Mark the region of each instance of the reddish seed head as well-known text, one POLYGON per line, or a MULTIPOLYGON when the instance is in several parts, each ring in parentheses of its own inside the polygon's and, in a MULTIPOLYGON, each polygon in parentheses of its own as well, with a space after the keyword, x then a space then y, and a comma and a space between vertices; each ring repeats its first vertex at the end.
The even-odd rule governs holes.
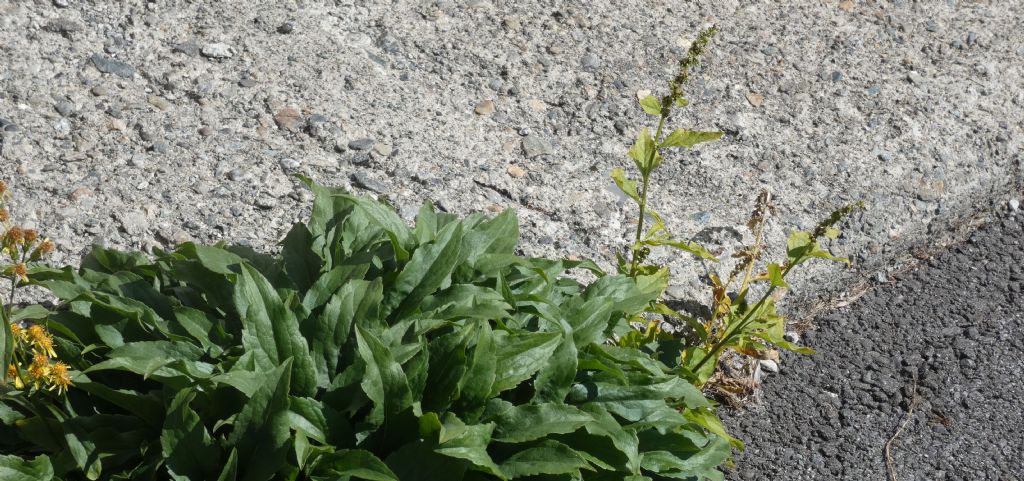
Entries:
POLYGON ((0 208, 0 223, 4 223, 8 221, 9 221, 10 217, 9 212, 6 210, 8 209, 0 208))
POLYGON ((24 231, 21 227, 14 226, 9 229, 6 234, 6 239, 9 243, 14 244, 20 244, 24 238, 24 231))
POLYGON ((24 236, 25 242, 30 244, 34 242, 38 239, 39 235, 37 230, 32 229, 24 229, 24 236))
POLYGON ((3 196, 7 191, 7 185, 4 181, 0 181, 0 196, 3 196))
POLYGON ((44 255, 52 253, 55 249, 55 243, 48 239, 43 241, 40 245, 38 249, 40 254, 44 255))

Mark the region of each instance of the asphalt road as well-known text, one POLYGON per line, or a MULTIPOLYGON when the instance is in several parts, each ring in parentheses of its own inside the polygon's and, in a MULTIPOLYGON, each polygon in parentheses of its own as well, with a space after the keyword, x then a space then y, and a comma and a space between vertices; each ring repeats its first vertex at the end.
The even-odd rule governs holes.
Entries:
POLYGON ((745 452, 737 454, 737 468, 728 475, 731 480, 887 480, 885 445, 905 418, 909 421, 891 447, 893 467, 899 481, 926 480, 1024 480, 1024 247, 1024 212, 1010 213, 982 228, 963 243, 926 261, 924 265, 875 287, 852 305, 819 318, 802 340, 819 351, 815 356, 785 356, 780 374, 766 380, 760 403, 740 411, 723 410, 729 428, 748 444, 745 452))

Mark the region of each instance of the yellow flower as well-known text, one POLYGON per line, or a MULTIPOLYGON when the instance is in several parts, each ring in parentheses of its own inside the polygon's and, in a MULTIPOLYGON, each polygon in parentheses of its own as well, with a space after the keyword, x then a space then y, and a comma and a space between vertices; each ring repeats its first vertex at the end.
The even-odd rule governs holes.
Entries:
POLYGON ((33 324, 28 330, 32 344, 40 351, 51 357, 56 357, 56 354, 53 348, 53 339, 40 324, 33 324))
POLYGON ((50 366, 49 359, 44 354, 38 353, 33 358, 32 364, 28 367, 28 373, 31 378, 36 381, 44 380, 50 373, 50 366))
POLYGON ((59 394, 62 394, 66 392, 68 387, 72 385, 70 376, 68 370, 68 366, 64 363, 58 360, 51 368, 48 380, 51 385, 50 390, 57 389, 59 394))

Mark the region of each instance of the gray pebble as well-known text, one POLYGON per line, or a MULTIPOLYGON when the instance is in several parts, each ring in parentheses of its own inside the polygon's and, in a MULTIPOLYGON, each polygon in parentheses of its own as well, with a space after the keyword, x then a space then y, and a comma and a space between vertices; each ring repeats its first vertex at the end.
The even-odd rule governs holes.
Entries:
POLYGON ((877 86, 872 86, 867 89, 867 93, 872 96, 876 95, 880 93, 881 89, 880 87, 876 85, 877 86))
POLYGON ((354 150, 363 151, 371 149, 375 144, 375 140, 368 138, 363 138, 359 139, 353 140, 347 144, 348 148, 354 150))
POLYGON ((585 54, 581 60, 581 64, 584 70, 590 71, 598 69, 600 66, 600 59, 596 55, 592 54, 585 54))
POLYGON ((292 158, 284 158, 279 162, 282 168, 287 171, 292 171, 297 170, 301 167, 301 163, 299 160, 292 158))
POLYGON ((90 91, 93 95, 98 97, 100 96, 104 96, 109 94, 109 89, 102 85, 96 85, 91 88, 90 91))
POLYGON ((202 55, 211 58, 219 59, 232 57, 234 54, 233 50, 229 45, 222 43, 210 43, 203 46, 201 50, 202 55))
POLYGON ((56 110, 61 116, 66 117, 75 112, 75 106, 71 101, 63 100, 56 103, 55 108, 56 110))
POLYGON ((522 146, 524 154, 529 158, 532 158, 548 154, 552 151, 552 147, 547 141, 536 135, 528 135, 522 139, 522 146))
POLYGON ((70 6, 70 4, 69 0, 53 0, 52 2, 54 6, 58 7, 59 8, 66 8, 70 6))
POLYGON ((294 32, 295 28, 294 23, 290 22, 286 22, 277 27, 277 32, 283 34, 290 34, 294 32))
POLYGON ((377 193, 382 194, 388 190, 386 185, 374 179, 363 172, 357 172, 351 175, 351 179, 354 185, 361 188, 377 193))
POLYGON ((969 30, 966 41, 968 46, 973 46, 977 43, 978 37, 977 33, 970 31, 969 30))
POLYGON ((136 153, 130 157, 128 161, 128 165, 133 167, 140 168, 144 168, 147 164, 147 160, 145 155, 141 153, 136 153))
POLYGON ((248 88, 254 87, 256 85, 256 81, 250 78, 247 77, 242 79, 238 82, 239 86, 243 87, 248 88))
POLYGON ((200 51, 200 47, 196 42, 192 41, 187 41, 187 42, 176 44, 172 47, 172 52, 185 54, 186 55, 192 57, 199 55, 200 51))
POLYGON ((255 203, 256 207, 266 210, 272 209, 278 205, 278 201, 274 198, 269 196, 260 196, 255 203))
POLYGON ((844 77, 841 71, 836 70, 838 71, 835 71, 831 72, 831 79, 833 82, 837 82, 841 81, 844 77))
POLYGON ((90 57, 93 64, 100 72, 104 73, 113 74, 125 78, 130 78, 135 74, 135 69, 129 64, 98 54, 94 54, 90 57))
POLYGON ((1013 198, 1009 200, 1008 204, 1011 211, 1015 212, 1019 210, 1020 206, 1020 200, 1016 198, 1013 198))
POLYGON ((493 79, 488 82, 488 86, 491 90, 498 91, 502 90, 504 84, 503 83, 500 79, 493 79))
POLYGON ((924 79, 917 71, 912 71, 907 74, 907 80, 911 82, 912 84, 917 85, 921 85, 924 83, 924 79))
POLYGON ((164 142, 154 142, 150 148, 151 151, 156 152, 162 154, 166 154, 169 149, 168 145, 164 142))
POLYGON ((247 172, 241 169, 234 169, 229 171, 227 175, 230 180, 235 181, 241 181, 249 178, 249 176, 247 172))
POLYGON ((214 130, 210 127, 209 126, 205 126, 198 129, 198 133, 202 136, 204 137, 208 137, 214 134, 214 130))

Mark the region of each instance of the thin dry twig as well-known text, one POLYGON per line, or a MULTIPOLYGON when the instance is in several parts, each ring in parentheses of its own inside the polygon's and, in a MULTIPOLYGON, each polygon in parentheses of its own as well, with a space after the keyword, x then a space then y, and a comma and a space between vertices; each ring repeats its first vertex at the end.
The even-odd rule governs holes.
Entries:
POLYGON ((896 474, 895 467, 892 458, 891 447, 897 438, 909 423, 912 419, 913 414, 915 407, 918 402, 917 391, 918 377, 916 369, 913 376, 912 391, 912 399, 907 411, 902 421, 894 433, 885 444, 884 448, 886 465, 888 474, 889 481, 898 481, 896 474))

